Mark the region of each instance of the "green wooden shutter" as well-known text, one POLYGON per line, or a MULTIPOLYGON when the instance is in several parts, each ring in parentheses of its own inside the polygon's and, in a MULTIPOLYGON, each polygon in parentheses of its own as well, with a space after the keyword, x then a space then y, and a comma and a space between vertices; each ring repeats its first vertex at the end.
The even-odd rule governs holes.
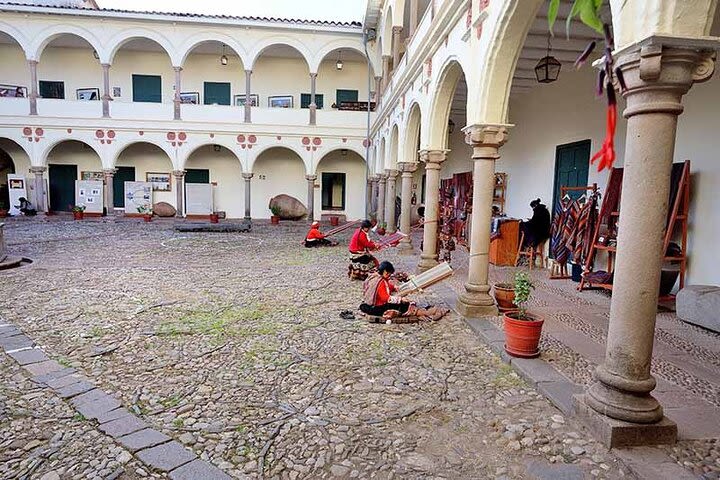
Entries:
POLYGON ((185 183, 197 183, 206 184, 210 183, 209 176, 209 169, 186 169, 185 179, 185 183))
POLYGON ((214 104, 223 105, 231 105, 231 84, 224 82, 204 82, 204 105, 210 105, 214 104))
POLYGON ((358 102, 358 90, 350 90, 336 89, 336 103, 339 108, 341 103, 346 102, 358 102))
POLYGON ((143 75, 133 74, 132 77, 133 102, 162 103, 162 83, 161 76, 153 75, 143 75))
POLYGON ((117 171, 113 178, 113 206, 119 208, 123 208, 125 204, 124 191, 124 185, 126 181, 130 182, 134 182, 136 178, 135 173, 135 167, 125 167, 121 166, 117 167, 117 171))
MULTIPOLYGON (((303 93, 301 96, 301 108, 309 108, 311 100, 311 95, 303 93)), ((322 109, 324 104, 323 99, 323 94, 316 94, 316 105, 318 109, 322 109)))

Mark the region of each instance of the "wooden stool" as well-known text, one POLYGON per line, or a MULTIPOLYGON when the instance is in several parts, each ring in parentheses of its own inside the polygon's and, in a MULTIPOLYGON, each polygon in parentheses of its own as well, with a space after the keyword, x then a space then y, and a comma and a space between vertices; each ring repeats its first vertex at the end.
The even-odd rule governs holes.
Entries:
POLYGON ((535 247, 529 246, 523 250, 522 247, 524 240, 524 233, 521 233, 519 245, 515 261, 515 266, 518 266, 521 257, 528 257, 529 265, 529 269, 533 269, 536 262, 536 258, 540 258, 540 264, 541 268, 545 269, 544 253, 545 241, 535 247))

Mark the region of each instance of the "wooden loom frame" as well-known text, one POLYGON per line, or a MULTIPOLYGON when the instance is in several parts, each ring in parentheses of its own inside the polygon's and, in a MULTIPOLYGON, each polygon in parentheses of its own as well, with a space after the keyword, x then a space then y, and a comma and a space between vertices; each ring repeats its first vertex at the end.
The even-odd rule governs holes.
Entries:
MULTIPOLYGON (((670 207, 663 243, 663 261, 676 261, 680 263, 679 284, 680 290, 684 287, 687 262, 687 240, 690 197, 690 160, 685 160, 682 164, 682 173, 679 180, 677 191, 670 207), (666 256, 667 249, 673 237, 678 221, 681 227, 681 255, 676 257, 666 256)), ((617 247, 606 246, 598 243, 599 231, 602 217, 615 217, 617 223, 620 213, 619 208, 620 196, 618 196, 617 211, 607 212, 607 208, 604 202, 596 225, 590 252, 586 261, 583 276, 577 289, 580 291, 591 288, 599 288, 612 291, 613 284, 592 283, 585 280, 585 274, 589 272, 594 263, 595 250, 606 250, 608 255, 608 272, 614 271, 613 258, 617 251, 617 247)), ((659 302, 673 301, 676 295, 669 295, 657 298, 659 302)))

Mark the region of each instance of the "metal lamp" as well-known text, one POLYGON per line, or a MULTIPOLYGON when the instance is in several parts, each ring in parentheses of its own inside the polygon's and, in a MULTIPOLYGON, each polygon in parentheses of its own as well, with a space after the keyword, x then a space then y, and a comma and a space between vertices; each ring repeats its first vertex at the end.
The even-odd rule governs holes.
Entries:
POLYGON ((539 61, 535 68, 535 72, 538 83, 550 83, 556 81, 559 75, 561 68, 561 63, 554 57, 550 55, 551 50, 550 37, 548 35, 547 55, 541 59, 539 61))

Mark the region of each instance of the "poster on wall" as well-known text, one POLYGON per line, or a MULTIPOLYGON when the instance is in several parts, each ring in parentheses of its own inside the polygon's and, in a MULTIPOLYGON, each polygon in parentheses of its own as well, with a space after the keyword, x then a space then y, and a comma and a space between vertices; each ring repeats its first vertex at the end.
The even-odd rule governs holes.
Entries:
POLYGON ((124 182, 124 206, 126 215, 139 214, 148 211, 152 208, 152 184, 148 182, 124 182))
POLYGON ((208 215, 213 212, 212 184, 205 184, 187 183, 185 184, 186 202, 186 215, 208 215))
POLYGON ((9 203, 9 215, 19 215, 20 211, 17 207, 20 203, 19 199, 22 197, 28 199, 26 180, 24 176, 16 174, 7 174, 8 183, 9 203))
POLYGON ((75 205, 85 205, 85 213, 94 214, 103 214, 103 182, 95 180, 76 180, 76 186, 75 205))

